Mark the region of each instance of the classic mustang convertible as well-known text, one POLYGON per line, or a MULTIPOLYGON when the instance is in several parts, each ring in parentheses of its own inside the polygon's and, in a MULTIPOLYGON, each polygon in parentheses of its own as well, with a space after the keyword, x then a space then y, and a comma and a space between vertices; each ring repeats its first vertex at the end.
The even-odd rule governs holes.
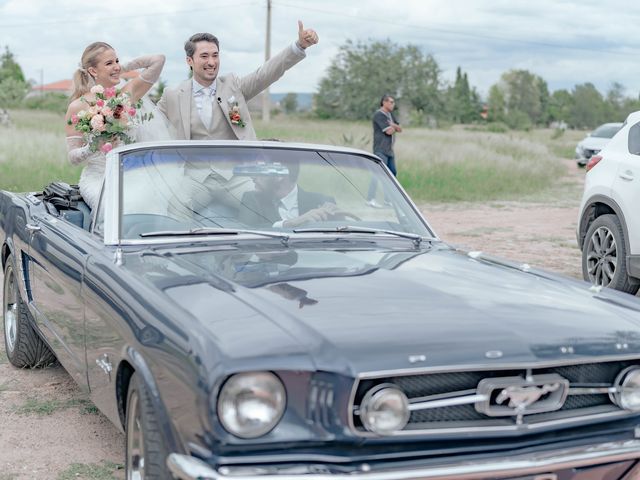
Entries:
POLYGON ((0 239, 4 284, 4 336, 8 358, 15 367, 33 367, 59 360, 105 415, 126 433, 126 478, 321 480, 349 479, 378 480, 511 478, 544 480, 631 479, 640 477, 640 304, 633 297, 472 252, 464 252, 442 243, 379 159, 361 151, 333 147, 272 142, 169 142, 125 146, 109 153, 100 204, 90 213, 76 188, 58 182, 41 193, 0 193, 0 239))

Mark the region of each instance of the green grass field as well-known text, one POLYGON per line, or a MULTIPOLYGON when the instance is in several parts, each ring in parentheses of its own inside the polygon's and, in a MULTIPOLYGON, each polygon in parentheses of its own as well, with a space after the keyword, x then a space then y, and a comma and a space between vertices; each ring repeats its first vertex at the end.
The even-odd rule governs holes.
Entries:
MULTIPOLYGON (((456 127, 445 130, 418 128, 406 128, 397 138, 395 147, 399 181, 415 200, 441 202, 515 199, 556 187, 564 169, 561 158, 571 158, 576 143, 583 136, 583 132, 568 131, 559 137, 551 130, 536 130, 529 132, 492 133, 481 127, 476 126, 472 128, 456 127)), ((52 180, 61 180, 71 183, 77 182, 82 168, 73 166, 67 161, 63 117, 53 112, 32 111, 10 111, 13 127, 0 127, 0 189, 15 191, 39 191, 52 180)), ((280 140, 343 145, 371 151, 371 128, 369 122, 324 121, 300 118, 276 117, 267 125, 257 120, 256 127, 258 138, 276 138, 280 140)))

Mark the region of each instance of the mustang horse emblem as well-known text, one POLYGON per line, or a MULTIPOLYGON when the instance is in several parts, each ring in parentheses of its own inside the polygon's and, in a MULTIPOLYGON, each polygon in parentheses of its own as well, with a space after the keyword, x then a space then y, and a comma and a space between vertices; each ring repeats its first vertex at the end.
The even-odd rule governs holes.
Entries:
POLYGON ((517 412, 521 412, 525 411, 527 407, 535 403, 545 394, 558 390, 560 387, 560 383, 555 383, 551 384, 546 384, 540 387, 536 386, 510 386, 502 390, 496 399, 496 403, 501 404, 507 400, 509 400, 508 406, 515 409, 517 412))

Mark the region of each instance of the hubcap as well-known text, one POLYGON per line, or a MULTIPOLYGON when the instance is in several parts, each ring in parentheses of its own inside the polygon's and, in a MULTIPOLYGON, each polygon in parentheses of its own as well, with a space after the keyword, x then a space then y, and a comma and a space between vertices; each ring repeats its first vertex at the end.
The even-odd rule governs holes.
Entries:
POLYGON ((138 392, 133 392, 131 396, 129 408, 130 408, 130 413, 127 428, 127 480, 141 480, 145 478, 144 463, 144 440, 141 425, 139 402, 138 392))
POLYGON ((587 252, 587 270, 590 281, 596 285, 607 287, 611 282, 616 272, 617 258, 617 247, 614 235, 607 227, 599 227, 593 234, 589 240, 587 252))
POLYGON ((8 269, 6 273, 3 293, 4 305, 3 311, 4 321, 4 328, 7 351, 8 355, 12 353, 15 347, 17 332, 17 318, 18 312, 17 297, 17 293, 15 289, 15 283, 12 269, 8 269))

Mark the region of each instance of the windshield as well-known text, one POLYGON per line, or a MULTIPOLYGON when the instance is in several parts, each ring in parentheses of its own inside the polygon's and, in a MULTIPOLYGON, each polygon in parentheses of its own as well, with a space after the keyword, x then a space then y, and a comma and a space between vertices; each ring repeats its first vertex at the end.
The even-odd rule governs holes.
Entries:
POLYGON ((121 157, 122 187, 121 239, 139 239, 150 234, 165 235, 188 234, 195 229, 255 230, 290 233, 315 230, 328 231, 349 231, 344 227, 356 227, 407 233, 428 237, 433 235, 392 181, 390 175, 381 165, 367 157, 355 154, 284 148, 191 146, 129 152, 121 157))
POLYGON ((622 124, 606 124, 599 127, 594 131, 592 132, 591 136, 593 137, 608 138, 612 138, 621 128, 622 124))

